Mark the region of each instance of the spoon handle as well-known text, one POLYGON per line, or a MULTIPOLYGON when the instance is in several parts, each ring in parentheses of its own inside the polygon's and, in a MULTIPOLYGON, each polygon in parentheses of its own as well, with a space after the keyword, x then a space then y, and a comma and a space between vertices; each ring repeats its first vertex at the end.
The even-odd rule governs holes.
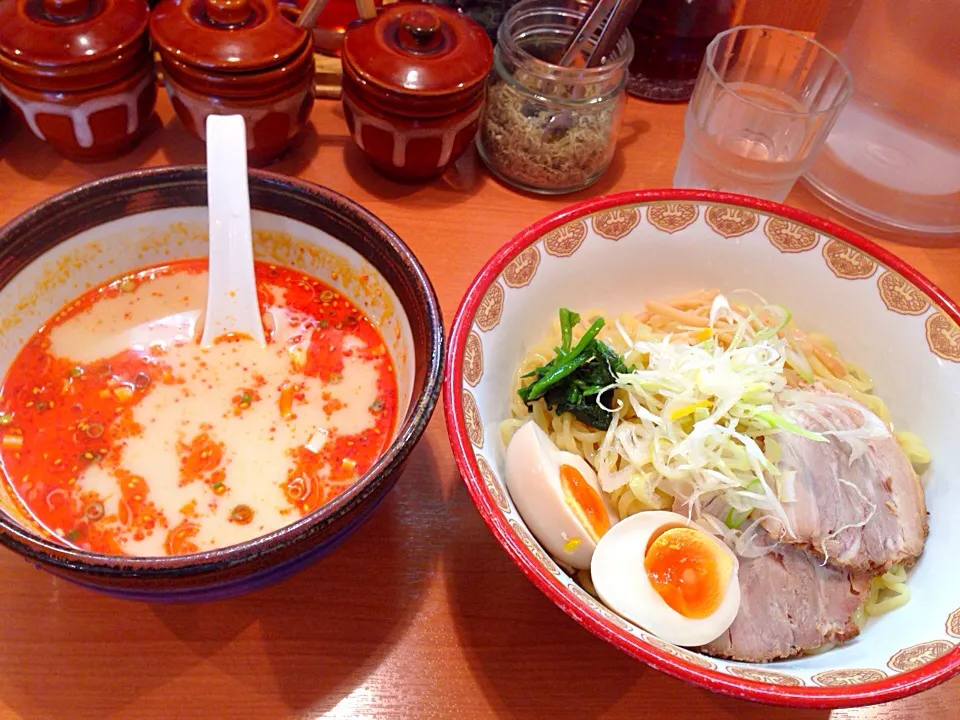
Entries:
POLYGON ((209 346, 221 335, 231 332, 247 333, 263 347, 265 341, 256 288, 249 199, 245 121, 240 115, 225 116, 209 115, 206 121, 207 176, 209 225, 209 267, 207 308, 201 342, 202 346, 209 346))

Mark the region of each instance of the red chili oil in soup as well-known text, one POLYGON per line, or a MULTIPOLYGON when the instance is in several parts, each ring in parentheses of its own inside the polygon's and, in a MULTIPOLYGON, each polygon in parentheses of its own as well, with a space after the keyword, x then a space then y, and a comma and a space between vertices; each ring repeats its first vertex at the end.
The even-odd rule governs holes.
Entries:
POLYGON ((397 409, 397 384, 392 358, 377 328, 355 304, 333 288, 297 270, 256 262, 257 289, 268 338, 266 349, 246 338, 224 337, 208 349, 198 346, 208 276, 204 258, 149 268, 92 289, 61 310, 29 339, 9 368, 0 393, 0 457, 4 478, 36 520, 65 542, 84 549, 116 555, 177 555, 230 545, 276 530, 332 500, 369 469, 391 440, 397 409))

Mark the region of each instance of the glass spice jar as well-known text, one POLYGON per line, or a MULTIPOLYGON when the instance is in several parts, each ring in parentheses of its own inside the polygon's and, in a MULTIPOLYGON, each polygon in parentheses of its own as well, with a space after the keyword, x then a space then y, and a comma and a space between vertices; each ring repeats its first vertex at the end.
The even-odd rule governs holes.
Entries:
POLYGON ((597 181, 608 169, 617 147, 629 63, 635 50, 630 35, 625 31, 604 66, 589 68, 562 67, 548 61, 559 55, 590 7, 576 0, 523 0, 508 11, 499 29, 493 69, 487 83, 487 98, 477 142, 479 154, 493 174, 505 182, 523 190, 546 194, 560 194, 580 190, 597 181))

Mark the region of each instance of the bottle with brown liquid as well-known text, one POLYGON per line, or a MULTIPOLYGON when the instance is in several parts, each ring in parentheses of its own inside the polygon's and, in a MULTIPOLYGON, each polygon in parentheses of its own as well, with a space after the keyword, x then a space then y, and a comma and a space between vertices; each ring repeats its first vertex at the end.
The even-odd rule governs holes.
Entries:
POLYGON ((635 53, 629 69, 628 93, 638 97, 658 101, 685 101, 691 96, 706 48, 716 35, 739 22, 743 0, 642 0, 629 28, 634 41, 635 53))

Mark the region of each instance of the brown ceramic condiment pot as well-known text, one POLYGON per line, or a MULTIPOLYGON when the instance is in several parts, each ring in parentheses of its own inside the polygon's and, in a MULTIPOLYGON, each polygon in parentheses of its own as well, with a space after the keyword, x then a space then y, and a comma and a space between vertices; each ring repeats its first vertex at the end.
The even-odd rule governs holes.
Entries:
POLYGON ((48 142, 57 152, 69 158, 84 161, 97 161, 112 158, 131 148, 143 136, 156 101, 156 87, 148 34, 149 9, 145 0, 0 0, 0 84, 6 98, 36 136, 48 142))
POLYGON ((484 95, 484 81, 493 64, 493 46, 481 26, 470 19, 440 6, 404 2, 386 7, 377 18, 355 26, 346 33, 342 53, 343 75, 342 97, 345 115, 352 137, 378 171, 400 182, 420 182, 439 176, 466 151, 477 132, 484 95))
POLYGON ((314 67, 312 42, 307 31, 297 26, 284 16, 275 0, 162 0, 153 13, 149 28, 160 53, 167 91, 178 116, 191 133, 204 141, 206 117, 211 114, 241 114, 246 122, 249 161, 256 166, 269 163, 290 147, 305 126, 312 108, 314 67))

